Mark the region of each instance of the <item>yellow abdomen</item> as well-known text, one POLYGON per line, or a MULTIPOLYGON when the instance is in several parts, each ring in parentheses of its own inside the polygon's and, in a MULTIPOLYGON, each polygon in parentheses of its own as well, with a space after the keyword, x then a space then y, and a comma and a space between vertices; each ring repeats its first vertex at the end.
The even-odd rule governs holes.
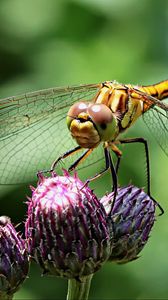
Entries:
POLYGON ((139 89, 146 93, 160 100, 161 100, 168 97, 168 80, 164 80, 166 81, 163 81, 153 85, 143 86, 139 89))

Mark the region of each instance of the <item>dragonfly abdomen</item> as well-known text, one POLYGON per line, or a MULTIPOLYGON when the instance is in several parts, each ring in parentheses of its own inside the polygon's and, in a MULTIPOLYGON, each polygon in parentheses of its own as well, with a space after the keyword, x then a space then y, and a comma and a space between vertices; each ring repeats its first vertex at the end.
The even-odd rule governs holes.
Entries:
POLYGON ((168 97, 168 80, 164 80, 166 81, 162 81, 156 84, 146 86, 142 86, 141 90, 146 93, 160 100, 164 99, 168 97))

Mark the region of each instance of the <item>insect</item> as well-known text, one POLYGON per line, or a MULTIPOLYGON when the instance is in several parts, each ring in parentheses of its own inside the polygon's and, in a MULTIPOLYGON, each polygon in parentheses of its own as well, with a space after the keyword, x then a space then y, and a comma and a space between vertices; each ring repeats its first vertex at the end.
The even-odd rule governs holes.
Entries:
POLYGON ((168 79, 159 83, 153 85, 143 86, 129 85, 121 84, 115 81, 108 81, 98 84, 81 85, 72 87, 47 89, 29 93, 19 96, 7 98, 0 100, 0 184, 14 184, 31 180, 38 170, 48 169, 51 164, 51 170, 55 168, 59 161, 67 157, 72 158, 72 154, 75 154, 81 150, 85 150, 84 153, 71 163, 69 167, 70 170, 77 168, 80 163, 85 161, 84 165, 94 163, 98 160, 97 151, 99 145, 103 143, 103 150, 105 157, 105 169, 97 175, 99 176, 110 167, 112 175, 115 190, 117 186, 117 173, 122 153, 117 146, 120 144, 141 142, 145 147, 147 167, 148 192, 150 196, 150 179, 149 156, 147 141, 142 138, 126 139, 121 138, 122 133, 134 124, 141 115, 149 128, 155 135, 157 140, 164 152, 168 155, 168 105, 162 100, 168 97, 168 79), (114 167, 110 151, 111 149, 117 156, 117 163, 114 167), (73 138, 70 137, 68 130, 69 129, 73 138), (66 115, 67 117, 67 126, 66 125, 66 115), (79 146, 76 146, 75 140, 79 146))

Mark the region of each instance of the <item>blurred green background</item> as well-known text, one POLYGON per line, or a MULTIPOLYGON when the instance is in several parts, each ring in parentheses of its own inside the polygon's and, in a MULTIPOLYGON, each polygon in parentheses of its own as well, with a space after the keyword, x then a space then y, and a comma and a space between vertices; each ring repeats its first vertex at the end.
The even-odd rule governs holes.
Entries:
MULTIPOLYGON (((145 85, 154 83, 167 78, 168 62, 168 1, 148 0, 56 0, 0 0, 0 96, 3 97, 55 86, 102 82, 106 80, 116 80, 120 82, 145 85)), ((107 264, 94 276, 90 293, 90 299, 168 299, 168 203, 167 191, 168 165, 167 158, 157 144, 141 120, 127 133, 127 136, 143 136, 149 140, 152 178, 152 195, 157 199, 165 209, 165 213, 162 217, 158 217, 149 241, 138 260, 134 262, 121 266, 113 264, 107 264)), ((30 275, 20 291, 16 294, 15 299, 65 299, 67 284, 66 280, 55 278, 40 277, 40 270, 34 263, 31 267, 30 275)), ((145 186, 145 157, 139 146, 128 145, 124 150, 124 155, 118 181, 123 185, 131 181, 140 186, 145 186)), ((25 203, 29 188, 25 187, 22 191, 17 187, 10 190, 8 186, 1 197, 1 214, 9 215, 14 223, 20 223, 25 218, 26 210, 25 203)), ((109 182, 106 176, 92 184, 99 195, 103 189, 108 190, 109 182)), ((83 179, 87 175, 83 173, 83 179)))

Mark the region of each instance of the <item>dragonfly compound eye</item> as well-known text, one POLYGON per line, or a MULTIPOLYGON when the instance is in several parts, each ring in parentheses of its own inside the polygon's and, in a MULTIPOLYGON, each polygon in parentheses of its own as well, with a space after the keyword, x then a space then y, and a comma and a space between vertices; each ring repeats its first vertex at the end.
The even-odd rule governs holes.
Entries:
POLYGON ((104 125, 112 122, 113 116, 112 112, 106 105, 102 104, 93 104, 88 107, 88 113, 91 118, 95 124, 99 124, 99 125, 103 124, 104 125))
POLYGON ((78 117, 79 114, 83 112, 86 112, 88 107, 88 103, 82 102, 77 102, 79 103, 75 103, 74 106, 73 104, 69 110, 68 115, 70 118, 74 118, 78 117))
POLYGON ((104 104, 92 104, 94 105, 90 105, 87 110, 89 116, 93 122, 99 133, 100 139, 103 141, 108 141, 113 139, 117 133, 118 131, 117 121, 116 118, 109 107, 104 104))
POLYGON ((76 103, 70 107, 70 108, 67 115, 67 123, 68 127, 70 127, 71 121, 76 118, 81 114, 79 113, 86 113, 88 108, 89 103, 83 102, 78 102, 76 103))

